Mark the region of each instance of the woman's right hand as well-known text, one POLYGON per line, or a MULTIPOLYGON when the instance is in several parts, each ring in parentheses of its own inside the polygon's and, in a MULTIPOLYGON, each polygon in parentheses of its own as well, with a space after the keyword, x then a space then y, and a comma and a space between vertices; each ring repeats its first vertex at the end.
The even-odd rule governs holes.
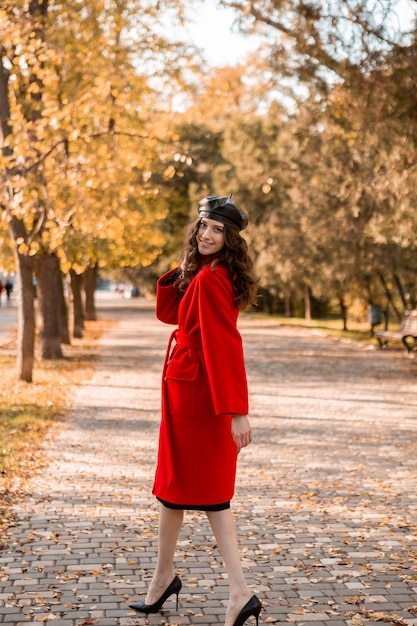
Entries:
POLYGON ((252 440, 252 431, 248 415, 241 415, 235 414, 232 419, 232 436, 237 448, 238 453, 244 447, 248 446, 252 440))

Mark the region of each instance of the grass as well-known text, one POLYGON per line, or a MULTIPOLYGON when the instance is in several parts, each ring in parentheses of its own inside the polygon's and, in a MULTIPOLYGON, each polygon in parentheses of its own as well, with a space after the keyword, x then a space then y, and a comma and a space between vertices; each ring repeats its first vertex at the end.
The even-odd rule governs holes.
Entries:
MULTIPOLYGON (((287 317, 274 315, 272 316, 261 313, 250 313, 254 318, 259 317, 266 319, 273 320, 282 325, 294 326, 303 328, 307 328, 313 331, 329 336, 367 343, 375 343, 371 335, 370 326, 368 322, 360 322, 348 321, 348 330, 343 330, 343 321, 339 318, 332 318, 307 320, 303 318, 287 317)), ((390 324, 390 329, 395 327, 395 324, 390 324)), ((378 327, 382 329, 382 325, 378 327)))
POLYGON ((33 384, 16 380, 16 357, 9 354, 0 356, 0 547, 5 544, 7 530, 13 522, 11 503, 25 493, 27 483, 30 477, 43 466, 45 461, 42 444, 51 431, 51 427, 58 428, 63 421, 69 409, 72 394, 75 387, 92 376, 94 369, 94 350, 99 338, 112 322, 97 321, 86 323, 83 339, 73 340, 73 345, 64 347, 65 358, 58 361, 41 361, 35 364, 33 384))

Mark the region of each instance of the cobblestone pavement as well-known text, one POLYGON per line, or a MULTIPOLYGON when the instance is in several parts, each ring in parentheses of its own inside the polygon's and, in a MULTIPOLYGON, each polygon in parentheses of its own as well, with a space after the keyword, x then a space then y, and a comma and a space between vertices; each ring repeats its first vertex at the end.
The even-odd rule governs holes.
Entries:
MULTIPOLYGON (((260 624, 362 625, 375 623, 417 625, 417 361, 400 350, 381 351, 244 315, 240 324, 244 339, 251 396, 251 413, 255 436, 253 444, 240 454, 236 494, 233 503, 248 582, 263 602, 260 624)), ((12 530, 9 547, 0 553, 0 623, 19 626, 52 622, 54 626, 111 625, 222 625, 227 598, 226 575, 204 514, 187 512, 176 557, 177 571, 183 581, 178 613, 172 596, 161 613, 141 618, 128 608, 128 602, 143 597, 156 559, 157 505, 151 493, 159 420, 159 380, 166 343, 172 328, 156 322, 151 302, 110 300, 100 302, 100 315, 121 320, 101 340, 95 376, 75 390, 70 418, 44 442, 49 464, 31 483, 26 500, 16 503, 17 525, 12 530)))

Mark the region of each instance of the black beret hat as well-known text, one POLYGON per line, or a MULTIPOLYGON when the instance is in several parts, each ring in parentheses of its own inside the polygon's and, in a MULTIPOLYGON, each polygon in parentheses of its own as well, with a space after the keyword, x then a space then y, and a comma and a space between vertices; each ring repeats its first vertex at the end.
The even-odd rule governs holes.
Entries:
POLYGON ((229 197, 217 196, 208 196, 199 201, 198 205, 198 209, 200 217, 204 217, 237 227, 241 230, 245 229, 248 224, 248 218, 244 211, 231 199, 231 193, 229 197))

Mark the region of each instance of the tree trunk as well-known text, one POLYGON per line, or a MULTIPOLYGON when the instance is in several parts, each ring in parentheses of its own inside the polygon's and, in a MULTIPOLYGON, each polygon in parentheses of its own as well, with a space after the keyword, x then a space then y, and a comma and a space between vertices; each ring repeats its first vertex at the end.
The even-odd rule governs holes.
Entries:
POLYGON ((77 274, 72 268, 70 271, 70 282, 72 295, 73 307, 73 334, 74 338, 82 338, 83 334, 84 322, 83 306, 81 292, 81 288, 83 279, 82 275, 77 274))
POLYGON ((394 273, 394 280, 397 286, 398 291, 405 311, 406 308, 407 310, 407 302, 405 294, 405 290, 403 286, 400 278, 398 274, 394 273))
POLYGON ((383 275, 381 272, 377 272, 385 292, 387 299, 393 310, 396 316, 398 321, 401 321, 402 316, 401 315, 394 302, 390 291, 383 275))
POLYGON ((348 330, 347 321, 347 314, 348 310, 344 300, 344 296, 340 296, 339 299, 339 304, 343 325, 343 330, 346 331, 348 330))
POLYGON ((33 258, 28 256, 22 255, 16 252, 15 256, 18 275, 17 285, 18 289, 18 334, 17 357, 17 379, 27 382, 32 382, 34 359, 35 333, 35 316, 33 274, 33 258))
POLYGON ((266 306, 266 310, 269 315, 272 315, 274 312, 274 297, 270 290, 268 288, 264 290, 264 294, 266 306))
POLYGON ((43 254, 35 258, 35 273, 37 281, 37 292, 42 323, 42 327, 40 333, 41 347, 40 354, 42 359, 62 359, 63 355, 61 347, 60 306, 60 302, 59 285, 60 277, 59 258, 54 254, 43 254))
POLYGON ((61 339, 61 343, 67 345, 71 344, 69 329, 68 318, 68 309, 64 291, 64 277, 60 271, 59 278, 58 287, 58 291, 60 303, 60 317, 61 339))
POLYGON ((97 265, 87 267, 83 275, 83 285, 85 296, 85 319, 88 320, 95 321, 97 318, 96 314, 95 299, 95 293, 97 277, 97 265))
POLYGON ((306 320, 310 320, 312 319, 311 310, 311 288, 307 285, 305 285, 304 290, 305 310, 305 318, 306 320))
POLYGON ((284 299, 285 313, 285 317, 289 317, 288 318, 293 316, 292 299, 292 293, 290 289, 288 288, 284 288, 284 299))

